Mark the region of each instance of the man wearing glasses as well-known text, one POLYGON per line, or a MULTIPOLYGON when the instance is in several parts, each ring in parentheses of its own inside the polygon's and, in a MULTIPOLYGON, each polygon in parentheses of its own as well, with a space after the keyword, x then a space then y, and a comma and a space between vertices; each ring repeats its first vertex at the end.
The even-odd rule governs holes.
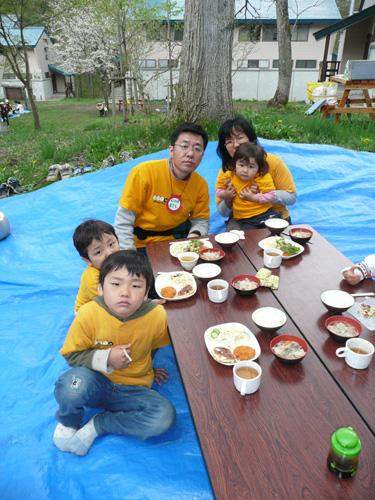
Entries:
POLYGON ((207 182, 195 171, 201 162, 208 140, 207 134, 201 126, 191 123, 184 123, 175 129, 171 136, 171 145, 169 149, 169 159, 151 160, 142 163, 133 168, 127 177, 121 197, 115 219, 115 229, 122 249, 144 249, 149 242, 204 236, 208 234, 209 216, 209 198, 207 182))

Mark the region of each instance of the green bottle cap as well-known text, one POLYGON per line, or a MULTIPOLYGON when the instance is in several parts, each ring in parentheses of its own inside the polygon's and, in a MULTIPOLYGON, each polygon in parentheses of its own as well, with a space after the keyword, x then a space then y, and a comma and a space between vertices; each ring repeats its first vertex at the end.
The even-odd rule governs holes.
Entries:
POLYGON ((338 429, 332 434, 331 439, 331 443, 333 451, 337 454, 350 458, 355 457, 359 455, 361 450, 361 442, 356 432, 350 427, 343 427, 338 429))

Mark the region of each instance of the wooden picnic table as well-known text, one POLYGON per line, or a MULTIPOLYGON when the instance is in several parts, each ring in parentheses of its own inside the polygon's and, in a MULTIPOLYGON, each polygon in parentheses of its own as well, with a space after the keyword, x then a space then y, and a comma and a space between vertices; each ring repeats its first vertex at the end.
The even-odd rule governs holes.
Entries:
MULTIPOLYGON (((220 305, 208 301, 205 283, 199 283, 197 293, 190 299, 166 303, 171 340, 214 493, 216 499, 274 498, 367 498, 374 489, 375 439, 371 421, 363 416, 359 407, 362 398, 350 399, 356 385, 357 391, 368 390, 365 377, 358 372, 357 383, 349 390, 344 387, 345 376, 340 384, 331 369, 327 367, 319 346, 309 342, 309 352, 300 364, 286 365, 274 358, 269 346, 272 335, 260 331, 251 320, 251 313, 259 307, 272 306, 284 310, 287 315, 287 323, 277 333, 288 333, 303 337, 305 332, 305 324, 297 310, 292 309, 289 302, 281 294, 282 290, 297 301, 312 325, 320 325, 324 312, 319 306, 307 307, 303 294, 299 295, 293 291, 287 279, 289 268, 298 268, 301 280, 305 272, 311 278, 319 279, 310 268, 308 254, 314 252, 318 236, 314 235, 311 246, 304 256, 289 260, 286 268, 282 266, 279 293, 272 293, 270 289, 260 288, 253 297, 240 297, 230 288, 228 300, 220 305), (211 357, 205 345, 204 332, 209 327, 227 322, 239 322, 248 327, 256 336, 261 348, 261 354, 258 361, 263 370, 261 388, 254 394, 241 397, 233 384, 232 367, 219 364, 211 357), (363 446, 357 476, 350 480, 340 480, 328 470, 326 463, 331 433, 339 427, 351 425, 359 433, 363 446)), ((256 238, 256 231, 246 233, 246 239, 229 251, 221 262, 222 278, 230 281, 235 275, 254 272, 254 264, 260 256, 258 247, 251 247, 256 238)), ((147 249, 154 272, 181 270, 178 260, 170 255, 168 241, 149 245, 147 249)), ((337 272, 331 268, 331 281, 326 278, 327 288, 337 288, 337 272)), ((337 251, 326 242, 326 250, 336 258, 337 251)), ((344 361, 340 359, 338 370, 344 372, 344 361)), ((314 285, 311 290, 311 297, 320 286, 314 285)), ((268 232, 258 233, 258 241, 268 232)), ((326 357, 331 357, 331 349, 327 349, 326 357)), ((365 370, 373 375, 374 367, 365 370)), ((340 269, 342 261, 334 264, 340 269)))
POLYGON ((375 119, 375 108, 372 103, 375 103, 375 98, 369 96, 369 90, 375 89, 375 79, 361 80, 349 80, 336 76, 330 77, 330 81, 344 85, 344 88, 342 96, 338 104, 331 105, 327 104, 323 105, 320 109, 323 116, 335 115, 335 121, 338 122, 342 114, 363 113, 368 113, 371 119, 375 119), (350 92, 354 90, 363 92, 363 97, 350 98, 350 92), (364 104, 367 106, 358 106, 358 104, 364 104))

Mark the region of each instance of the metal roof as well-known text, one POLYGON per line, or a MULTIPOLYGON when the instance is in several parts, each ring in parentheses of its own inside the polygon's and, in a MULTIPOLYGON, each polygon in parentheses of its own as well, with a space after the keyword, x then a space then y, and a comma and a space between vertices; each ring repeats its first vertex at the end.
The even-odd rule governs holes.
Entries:
MULTIPOLYGON (((39 41, 45 30, 43 27, 28 27, 23 29, 23 34, 26 45, 31 48, 35 48, 35 47, 39 41)), ((21 31, 17 28, 11 28, 7 30, 10 39, 14 45, 20 44, 21 40, 21 31)), ((3 36, 2 38, 0 34, 0 45, 8 45, 4 41, 3 36)))
POLYGON ((325 37, 340 30, 343 30, 351 26, 371 17, 375 17, 375 5, 356 13, 328 27, 318 31, 313 34, 316 40, 320 40, 320 39, 325 37))

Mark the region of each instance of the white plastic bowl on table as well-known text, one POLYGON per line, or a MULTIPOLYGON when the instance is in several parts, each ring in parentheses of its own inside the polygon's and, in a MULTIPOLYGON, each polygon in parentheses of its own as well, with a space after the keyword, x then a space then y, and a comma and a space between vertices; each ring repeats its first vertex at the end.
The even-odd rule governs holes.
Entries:
POLYGON ((199 264, 194 267, 192 271, 193 275, 198 278, 202 280, 210 280, 219 276, 221 272, 221 268, 217 264, 209 263, 202 263, 204 264, 199 264))
POLYGON ((271 234, 281 234, 282 231, 286 229, 289 225, 288 221, 285 220, 281 218, 272 218, 265 221, 265 226, 270 230, 271 234))
POLYGON ((239 240, 240 238, 239 234, 238 234, 231 232, 224 232, 216 235, 215 236, 215 241, 222 247, 228 249, 232 248, 239 240))
POLYGON ((255 324, 261 329, 265 331, 274 332, 284 325, 287 319, 286 314, 282 310, 272 307, 262 307, 255 310, 252 314, 252 319, 255 324))
POLYGON ((355 302, 354 298, 348 293, 344 291, 340 290, 327 290, 322 293, 320 297, 322 302, 327 310, 335 312, 343 312, 350 308, 355 302))

